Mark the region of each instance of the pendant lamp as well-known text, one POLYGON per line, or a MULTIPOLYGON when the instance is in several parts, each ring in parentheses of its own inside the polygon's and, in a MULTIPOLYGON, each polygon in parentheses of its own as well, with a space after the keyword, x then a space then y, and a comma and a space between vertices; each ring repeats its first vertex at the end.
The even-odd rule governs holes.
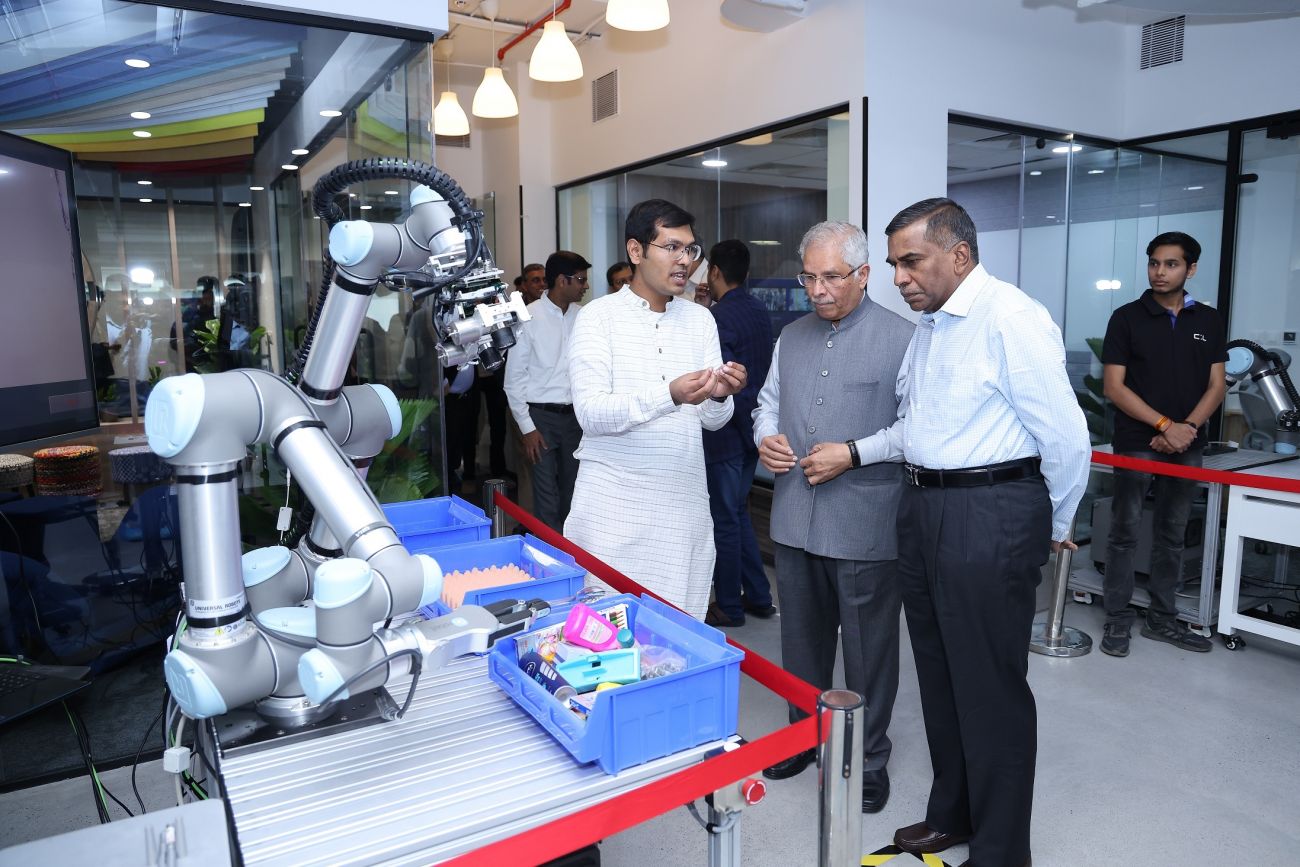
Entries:
POLYGON ((552 19, 544 24, 542 36, 531 56, 529 66, 529 77, 535 80, 550 82, 562 82, 580 79, 583 75, 582 63, 576 48, 569 39, 563 24, 559 21, 552 19))
POLYGON ((606 22, 609 26, 628 31, 651 31, 661 29, 669 25, 670 19, 668 0, 609 0, 605 18, 606 22))
POLYGON ((452 90, 446 90, 440 95, 440 99, 434 110, 434 131, 436 135, 447 136, 464 136, 469 134, 470 130, 468 118, 460 104, 457 96, 452 90))
POLYGON ((507 118, 517 116, 519 112, 516 97, 505 80, 501 69, 495 66, 495 31, 496 3, 482 5, 491 22, 491 36, 492 52, 491 65, 484 70, 484 77, 476 92, 472 105, 472 113, 476 116, 486 118, 507 118))

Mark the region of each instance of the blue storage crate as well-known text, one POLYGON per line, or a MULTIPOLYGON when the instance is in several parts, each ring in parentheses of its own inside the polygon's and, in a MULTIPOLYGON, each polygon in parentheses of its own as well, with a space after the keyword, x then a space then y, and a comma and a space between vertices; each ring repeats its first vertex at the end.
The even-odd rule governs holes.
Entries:
POLYGON ((450 496, 386 504, 382 506, 386 517, 407 549, 413 553, 426 553, 436 548, 490 539, 491 522, 482 510, 457 496, 450 496))
MULTIPOLYGON (((655 599, 628 595, 609 596, 591 605, 598 611, 627 602, 630 625, 638 644, 667 646, 688 660, 685 671, 600 692, 587 719, 583 721, 519 668, 515 642, 511 637, 497 642, 489 653, 489 677, 561 743, 579 763, 597 762, 609 774, 701 744, 728 737, 736 733, 740 663, 744 653, 728 644, 722 633, 655 599)), ((565 621, 567 608, 535 621, 534 630, 565 621)))
MULTIPOLYGON (((580 592, 585 584, 586 572, 571 556, 531 535, 509 536, 426 551, 437 562, 444 573, 494 566, 517 565, 534 580, 470 591, 466 595, 464 604, 484 605, 507 599, 541 599, 551 602, 567 601, 580 592)), ((420 609, 426 617, 433 618, 448 614, 451 610, 439 600, 420 609)))

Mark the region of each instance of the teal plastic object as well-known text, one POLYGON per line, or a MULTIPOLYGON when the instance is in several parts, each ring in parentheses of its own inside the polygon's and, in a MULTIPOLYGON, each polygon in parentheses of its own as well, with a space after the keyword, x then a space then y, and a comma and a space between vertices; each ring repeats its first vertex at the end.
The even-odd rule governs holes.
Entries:
POLYGON ((385 515, 405 547, 412 553, 428 553, 446 546, 488 540, 491 535, 491 522, 482 510, 457 496, 450 496, 382 505, 385 515))
MULTIPOLYGON (((596 762, 609 774, 704 743, 726 738, 736 733, 740 664, 744 652, 728 644, 722 632, 654 599, 623 594, 602 599, 592 605, 598 612, 620 603, 628 604, 629 624, 639 644, 670 648, 687 660, 684 671, 599 692, 586 721, 582 720, 519 669, 515 641, 509 638, 496 642, 489 654, 489 677, 554 737, 580 763, 596 762)), ((568 608, 556 610, 534 623, 534 631, 565 621, 568 608)))
MULTIPOLYGON (((583 589, 587 572, 569 555, 531 535, 509 536, 431 550, 426 553, 438 563, 445 577, 449 572, 496 566, 517 565, 533 580, 466 592, 464 604, 481 606, 508 599, 541 599, 551 602, 569 601, 583 589)), ((429 619, 452 613, 440 600, 419 609, 429 619)))
POLYGON ((555 667, 560 676, 580 693, 592 691, 601 683, 608 682, 630 684, 640 680, 640 652, 637 647, 597 652, 581 658, 558 663, 555 667))

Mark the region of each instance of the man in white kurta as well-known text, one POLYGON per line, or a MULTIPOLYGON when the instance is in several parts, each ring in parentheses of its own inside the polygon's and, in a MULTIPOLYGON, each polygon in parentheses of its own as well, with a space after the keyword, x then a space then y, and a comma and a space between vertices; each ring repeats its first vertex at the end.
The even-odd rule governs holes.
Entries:
POLYGON ((700 620, 707 608, 715 556, 700 428, 720 429, 733 413, 731 396, 745 386, 744 366, 722 361, 716 326, 708 310, 681 296, 700 255, 688 213, 659 199, 638 204, 628 216, 626 247, 637 269, 629 289, 588 302, 579 315, 568 347, 573 404, 584 434, 577 454, 580 464, 565 535, 586 550, 700 620))

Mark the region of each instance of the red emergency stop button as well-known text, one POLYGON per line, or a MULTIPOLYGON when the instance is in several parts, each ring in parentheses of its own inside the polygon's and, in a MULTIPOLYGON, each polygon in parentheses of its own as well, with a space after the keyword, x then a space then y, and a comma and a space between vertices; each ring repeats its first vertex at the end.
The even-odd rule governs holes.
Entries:
POLYGON ((742 795, 746 803, 751 806, 757 804, 765 797, 767 787, 765 783, 762 779, 747 779, 742 783, 741 790, 742 795))

